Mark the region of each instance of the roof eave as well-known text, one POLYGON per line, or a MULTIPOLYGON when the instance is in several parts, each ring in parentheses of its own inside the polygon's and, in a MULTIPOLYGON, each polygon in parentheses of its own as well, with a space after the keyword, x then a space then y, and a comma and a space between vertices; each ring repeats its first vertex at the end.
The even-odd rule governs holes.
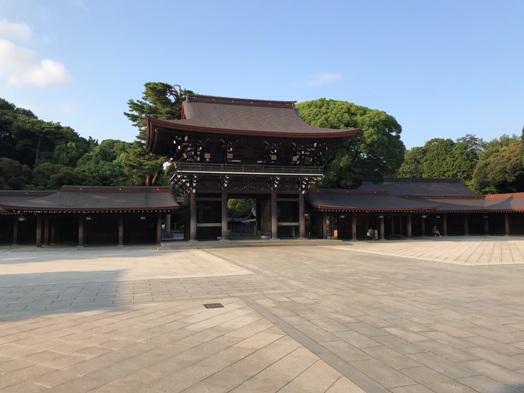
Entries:
POLYGON ((212 134, 223 134, 237 136, 249 136, 262 137, 281 138, 286 139, 291 138, 314 139, 343 139, 353 137, 361 131, 359 128, 347 130, 334 130, 330 132, 313 132, 309 133, 301 132, 286 132, 262 130, 249 130, 227 129, 196 126, 185 124, 181 120, 179 123, 175 123, 150 117, 147 117, 149 139, 152 142, 147 144, 148 150, 154 142, 155 126, 170 130, 174 130, 212 134))

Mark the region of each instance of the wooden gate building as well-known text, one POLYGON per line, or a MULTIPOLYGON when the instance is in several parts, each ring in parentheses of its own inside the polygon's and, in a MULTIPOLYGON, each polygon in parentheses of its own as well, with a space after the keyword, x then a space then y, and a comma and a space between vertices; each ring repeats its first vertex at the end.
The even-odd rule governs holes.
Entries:
POLYGON ((310 126, 300 118, 293 102, 238 99, 190 94, 183 103, 181 120, 164 120, 148 117, 148 137, 146 147, 152 154, 166 156, 176 169, 171 183, 184 192, 190 209, 188 240, 227 239, 230 235, 228 231, 227 202, 229 198, 247 198, 256 200, 256 223, 253 235, 258 237, 277 238, 305 238, 305 206, 304 197, 310 185, 323 176, 323 168, 313 165, 328 147, 343 143, 358 133, 358 129, 335 130, 310 126))

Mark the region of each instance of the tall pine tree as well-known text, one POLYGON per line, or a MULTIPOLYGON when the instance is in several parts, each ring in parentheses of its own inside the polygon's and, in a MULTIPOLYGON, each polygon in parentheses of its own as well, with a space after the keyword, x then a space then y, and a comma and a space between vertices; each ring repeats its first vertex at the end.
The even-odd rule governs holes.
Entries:
POLYGON ((131 149, 128 150, 124 158, 126 171, 130 179, 130 184, 139 185, 154 185, 161 182, 161 176, 163 173, 163 165, 166 161, 165 157, 155 157, 150 155, 145 149, 145 143, 147 138, 146 115, 165 120, 180 119, 182 102, 185 100, 185 93, 190 93, 190 91, 184 90, 178 85, 174 85, 158 82, 149 82, 144 84, 145 88, 142 99, 138 100, 130 99, 128 102, 129 112, 123 112, 138 129, 138 133, 131 149))

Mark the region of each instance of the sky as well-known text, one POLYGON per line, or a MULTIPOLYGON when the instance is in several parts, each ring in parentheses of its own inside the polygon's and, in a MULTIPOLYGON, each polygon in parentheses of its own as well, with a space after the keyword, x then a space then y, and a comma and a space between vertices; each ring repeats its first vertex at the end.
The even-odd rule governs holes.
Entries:
POLYGON ((459 138, 471 134, 488 141, 507 135, 520 135, 524 124, 524 0, 248 0, 50 0, 0 0, 0 97, 22 108, 29 109, 42 120, 56 122, 72 128, 84 138, 134 140, 138 132, 124 114, 128 109, 128 100, 141 100, 146 82, 162 82, 180 86, 199 94, 227 97, 305 102, 322 98, 346 101, 386 112, 396 118, 402 128, 401 138, 407 149, 423 145, 432 138, 459 138))

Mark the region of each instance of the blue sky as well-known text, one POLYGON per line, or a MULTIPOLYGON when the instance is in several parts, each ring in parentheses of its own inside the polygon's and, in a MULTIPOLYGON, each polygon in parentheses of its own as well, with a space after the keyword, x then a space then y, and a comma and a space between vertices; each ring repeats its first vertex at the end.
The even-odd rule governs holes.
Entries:
POLYGON ((300 102, 322 98, 342 100, 384 111, 396 118, 403 128, 402 139, 407 148, 418 146, 435 137, 456 139, 470 133, 489 141, 504 135, 520 135, 524 122, 524 0, 325 0, 321 1, 265 0, 51 0, 1 0, 0 5, 0 96, 20 107, 32 110, 39 118, 71 127, 81 135, 101 140, 111 138, 132 141, 138 132, 123 114, 129 99, 141 99, 145 82, 163 82, 180 85, 197 93, 229 97, 296 101, 300 102))

